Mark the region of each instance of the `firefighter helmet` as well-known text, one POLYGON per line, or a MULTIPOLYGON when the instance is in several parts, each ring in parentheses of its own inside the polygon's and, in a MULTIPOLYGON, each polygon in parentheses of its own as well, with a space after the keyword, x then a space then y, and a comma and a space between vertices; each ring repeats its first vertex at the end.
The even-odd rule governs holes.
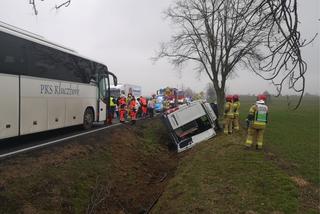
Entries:
POLYGON ((257 101, 263 100, 265 102, 267 98, 266 95, 261 94, 257 96, 257 101))
POLYGON ((238 101, 239 100, 239 96, 237 95, 233 95, 233 101, 238 101))
POLYGON ((226 98, 227 103, 228 102, 232 102, 233 98, 233 96, 231 95, 227 95, 226 98))

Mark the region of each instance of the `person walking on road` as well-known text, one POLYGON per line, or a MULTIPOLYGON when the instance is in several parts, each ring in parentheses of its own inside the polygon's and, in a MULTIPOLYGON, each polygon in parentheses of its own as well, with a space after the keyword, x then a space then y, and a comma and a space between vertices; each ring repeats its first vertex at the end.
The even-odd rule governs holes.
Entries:
POLYGON ((226 96, 226 101, 224 111, 224 134, 232 134, 232 126, 234 117, 233 106, 232 99, 234 98, 230 95, 226 96))
POLYGON ((247 119, 249 122, 248 132, 247 137, 245 144, 247 148, 250 148, 253 143, 253 139, 256 137, 257 138, 256 149, 262 149, 263 144, 263 140, 264 130, 265 130, 268 119, 268 107, 265 103, 267 97, 263 95, 259 95, 257 98, 256 104, 252 105, 249 111, 249 113, 247 119))

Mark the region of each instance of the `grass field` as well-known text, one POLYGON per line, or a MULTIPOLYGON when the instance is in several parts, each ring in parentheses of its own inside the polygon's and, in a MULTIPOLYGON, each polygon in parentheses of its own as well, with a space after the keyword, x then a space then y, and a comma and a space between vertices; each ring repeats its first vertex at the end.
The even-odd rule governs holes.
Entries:
MULTIPOLYGON (((197 146, 193 150, 183 154, 175 176, 170 183, 153 212, 154 213, 256 213, 319 213, 319 98, 306 98, 298 111, 287 110, 286 99, 272 99, 270 106, 270 119, 265 134, 265 146, 263 151, 245 150, 244 145, 246 134, 245 129, 231 136, 219 135, 212 139, 197 146)), ((255 97, 246 97, 242 99, 241 114, 242 122, 246 116, 249 108, 254 101, 255 97)))
MULTIPOLYGON (((291 162, 293 173, 300 175, 309 181, 320 186, 319 173, 319 97, 305 97, 301 106, 298 110, 293 111, 288 109, 286 98, 282 97, 283 98, 273 98, 269 106, 269 122, 265 136, 265 144, 267 148, 281 158, 291 162)), ((254 101, 254 97, 246 97, 242 102, 241 115, 242 121, 246 117, 249 107, 254 101)))

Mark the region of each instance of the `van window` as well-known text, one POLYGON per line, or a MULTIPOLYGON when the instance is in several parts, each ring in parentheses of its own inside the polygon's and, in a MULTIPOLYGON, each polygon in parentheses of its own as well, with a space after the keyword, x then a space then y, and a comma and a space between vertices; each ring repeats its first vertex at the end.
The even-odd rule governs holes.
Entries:
POLYGON ((208 118, 207 115, 205 115, 201 117, 196 119, 174 130, 179 139, 179 141, 189 138, 193 136, 201 133, 211 128, 213 128, 212 127, 208 118))

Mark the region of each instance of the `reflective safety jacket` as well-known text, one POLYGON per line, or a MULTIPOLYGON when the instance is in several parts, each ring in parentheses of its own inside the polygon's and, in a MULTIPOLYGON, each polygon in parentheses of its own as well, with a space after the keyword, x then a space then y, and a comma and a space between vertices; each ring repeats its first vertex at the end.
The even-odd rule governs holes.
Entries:
POLYGON ((130 110, 130 111, 134 111, 134 113, 137 109, 137 105, 136 100, 132 99, 130 102, 129 106, 130 110))
POLYGON ((248 118, 249 117, 251 117, 253 120, 251 124, 252 128, 260 129, 264 129, 268 120, 268 108, 266 105, 262 104, 256 104, 250 107, 248 118))
POLYGON ((239 116, 240 105, 240 101, 237 101, 233 103, 233 111, 235 116, 239 116))
POLYGON ((225 117, 232 118, 234 117, 233 105, 232 102, 226 102, 225 104, 224 113, 225 117))
POLYGON ((126 107, 126 99, 123 97, 122 96, 119 100, 119 110, 124 110, 126 107))
POLYGON ((112 97, 110 97, 110 107, 116 107, 116 103, 114 102, 114 98, 112 97))
POLYGON ((146 98, 142 97, 140 97, 140 101, 142 106, 145 107, 147 107, 147 102, 146 98))

